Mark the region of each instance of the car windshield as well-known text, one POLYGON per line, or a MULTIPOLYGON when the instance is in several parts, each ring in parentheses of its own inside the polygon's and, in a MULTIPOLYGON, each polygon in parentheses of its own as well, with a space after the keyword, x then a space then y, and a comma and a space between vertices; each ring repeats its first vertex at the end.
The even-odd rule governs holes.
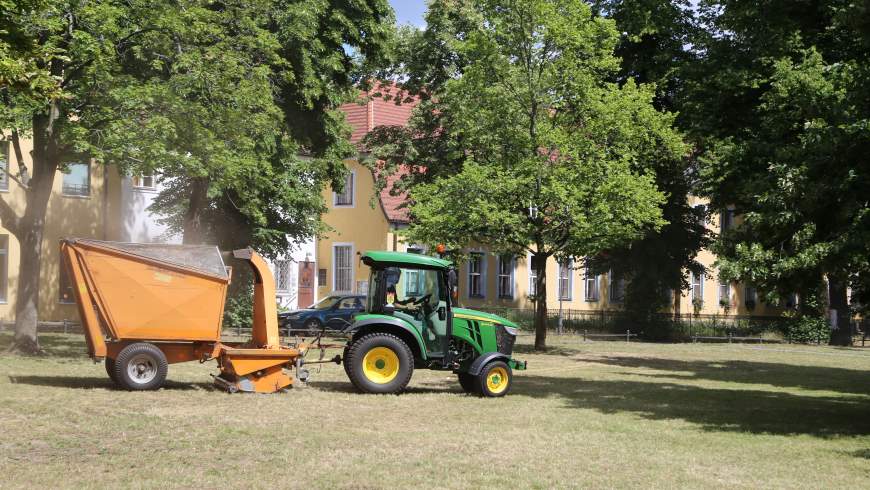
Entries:
POLYGON ((310 309, 323 310, 332 308, 335 304, 340 298, 333 296, 329 296, 314 304, 309 307, 310 309))

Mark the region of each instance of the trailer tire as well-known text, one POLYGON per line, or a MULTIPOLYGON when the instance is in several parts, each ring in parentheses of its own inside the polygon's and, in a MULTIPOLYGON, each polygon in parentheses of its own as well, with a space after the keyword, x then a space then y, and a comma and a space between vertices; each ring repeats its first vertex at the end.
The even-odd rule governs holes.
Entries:
POLYGON ((477 377, 476 382, 480 395, 486 397, 500 397, 504 396, 510 391, 512 383, 512 371, 509 365, 503 361, 497 360, 486 364, 477 377))
POLYGON ((106 357, 104 361, 106 371, 110 379, 114 383, 118 385, 115 370, 115 360, 111 358, 106 357))
POLYGON ((119 386, 125 389, 133 391, 155 390, 160 388, 165 381, 168 369, 168 363, 164 354, 159 348, 152 344, 141 342, 128 345, 121 350, 115 360, 114 365, 115 379, 119 386))
POLYGON ((362 336, 350 345, 347 354, 349 361, 346 366, 349 377, 354 386, 359 390, 366 393, 395 394, 401 393, 405 389, 413 374, 414 362, 413 354, 409 346, 400 338, 392 334, 380 332, 376 332, 362 336))

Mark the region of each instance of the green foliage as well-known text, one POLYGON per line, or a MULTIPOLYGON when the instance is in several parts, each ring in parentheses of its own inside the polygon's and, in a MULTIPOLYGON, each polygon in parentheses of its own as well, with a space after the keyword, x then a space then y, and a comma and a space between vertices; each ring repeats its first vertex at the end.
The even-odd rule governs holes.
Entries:
POLYGON ((822 317, 808 316, 798 316, 796 317, 783 319, 780 323, 780 327, 783 335, 792 342, 805 343, 828 343, 831 333, 830 325, 826 318, 822 317))
POLYGON ((231 296, 229 296, 226 302, 223 321, 223 329, 232 332, 250 329, 253 323, 253 285, 249 283, 243 287, 237 288, 231 296))
MULTIPOLYGON (((825 277, 830 281, 831 307, 846 311, 845 294, 848 274, 867 276, 870 251, 870 182, 867 156, 870 152, 870 84, 868 6, 863 2, 832 1, 818 2, 749 2, 726 0, 701 3, 701 19, 706 30, 697 36, 694 45, 702 56, 687 74, 686 93, 680 119, 702 151, 702 181, 716 208, 732 205, 745 218, 740 226, 723 236, 715 248, 725 275, 751 281, 763 292, 776 296, 817 289, 825 277)), ((847 342, 845 324, 840 341, 847 342)))

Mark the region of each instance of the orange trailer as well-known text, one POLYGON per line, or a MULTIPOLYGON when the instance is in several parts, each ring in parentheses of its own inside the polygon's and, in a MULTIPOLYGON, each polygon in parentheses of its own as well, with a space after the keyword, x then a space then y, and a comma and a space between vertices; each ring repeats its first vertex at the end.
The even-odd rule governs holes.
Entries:
POLYGON ((130 390, 158 389, 165 380, 169 364, 195 360, 202 362, 215 359, 221 372, 215 378, 216 385, 231 392, 239 391, 271 393, 290 387, 294 380, 283 370, 300 366, 304 350, 281 346, 278 331, 274 278, 264 259, 250 249, 236 250, 233 256, 248 262, 253 269, 255 281, 252 338, 250 342, 222 342, 221 326, 230 272, 216 247, 108 242, 88 239, 63 239, 61 243, 61 254, 71 280, 90 355, 95 361, 104 360, 108 375, 117 385, 130 390))

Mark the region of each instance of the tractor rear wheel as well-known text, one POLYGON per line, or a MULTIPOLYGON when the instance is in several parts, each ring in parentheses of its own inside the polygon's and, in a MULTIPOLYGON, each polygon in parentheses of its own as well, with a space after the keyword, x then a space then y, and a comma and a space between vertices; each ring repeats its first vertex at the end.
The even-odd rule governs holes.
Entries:
POLYGON ((364 335, 350 345, 347 354, 346 369, 351 381, 358 390, 368 393, 394 394, 402 392, 406 387, 412 375, 414 360, 412 352, 408 345, 397 336, 387 333, 376 332, 364 335))
POLYGON ((485 397, 501 397, 507 394, 510 390, 512 382, 512 371, 509 365, 502 361, 492 361, 483 368, 477 377, 477 386, 481 395, 485 397))
POLYGON ((123 388, 132 391, 155 390, 160 388, 165 381, 168 369, 167 359, 161 350, 153 344, 139 342, 124 347, 119 353, 114 362, 115 381, 123 388))
POLYGON ((478 394, 479 390, 477 385, 477 381, 475 376, 469 373, 458 373, 458 379, 460 384, 462 388, 466 393, 473 394, 478 394))

